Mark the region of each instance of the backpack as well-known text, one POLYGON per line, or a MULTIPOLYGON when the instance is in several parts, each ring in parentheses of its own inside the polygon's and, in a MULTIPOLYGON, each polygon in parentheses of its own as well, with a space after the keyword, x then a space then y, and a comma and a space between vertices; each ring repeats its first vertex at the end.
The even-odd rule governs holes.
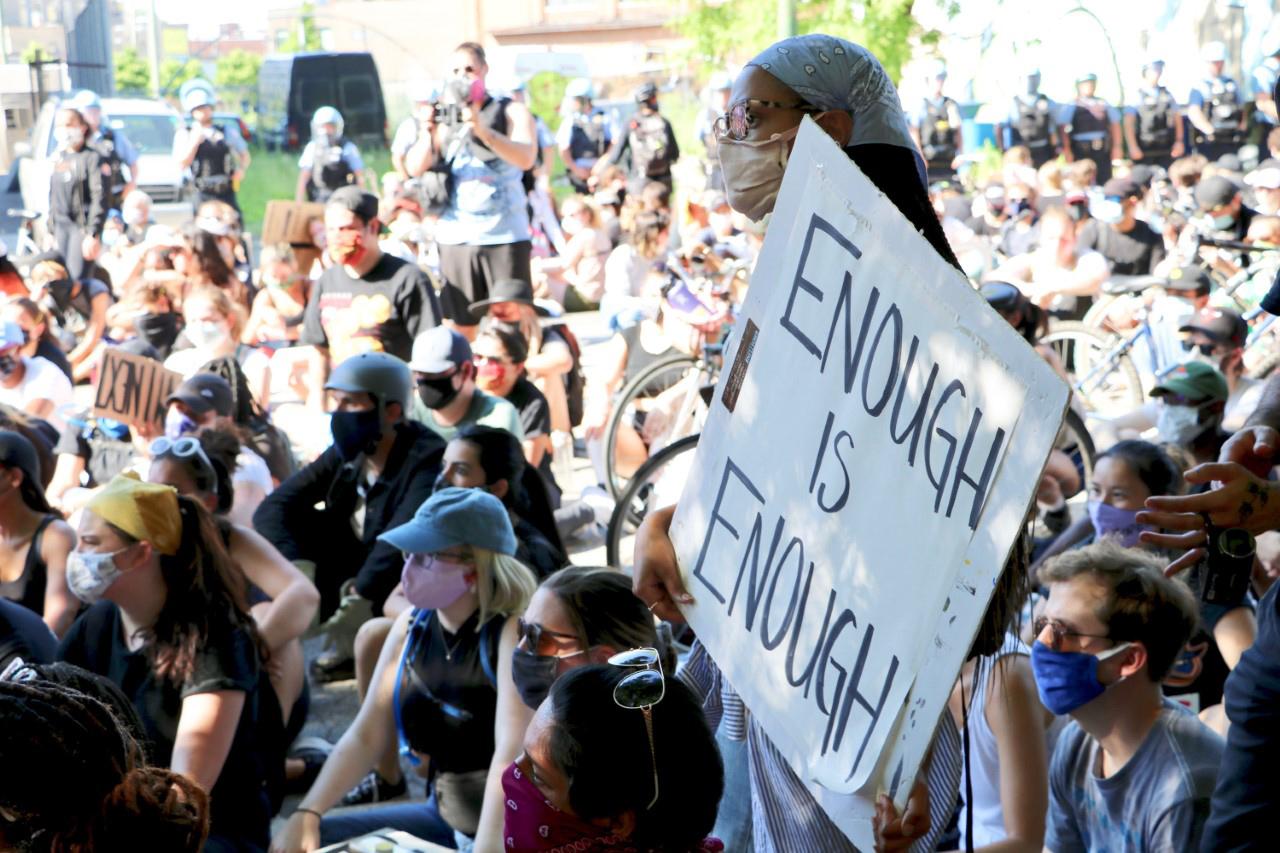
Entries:
POLYGON ((670 173, 672 164, 671 153, 667 143, 669 134, 667 122, 659 113, 633 118, 630 124, 630 146, 633 165, 633 172, 651 178, 667 177, 670 173))

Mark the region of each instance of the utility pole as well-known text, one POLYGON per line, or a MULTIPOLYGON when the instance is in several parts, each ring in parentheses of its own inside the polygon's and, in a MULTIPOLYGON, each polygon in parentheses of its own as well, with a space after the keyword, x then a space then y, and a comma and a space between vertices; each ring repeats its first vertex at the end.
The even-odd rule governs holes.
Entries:
POLYGON ((155 0, 149 0, 149 7, 147 33, 148 54, 150 69, 151 86, 156 97, 161 97, 160 86, 160 42, 161 34, 156 9, 155 0))
POLYGON ((793 37, 796 33, 795 8, 795 0, 778 0, 777 18, 778 38, 783 39, 793 37))

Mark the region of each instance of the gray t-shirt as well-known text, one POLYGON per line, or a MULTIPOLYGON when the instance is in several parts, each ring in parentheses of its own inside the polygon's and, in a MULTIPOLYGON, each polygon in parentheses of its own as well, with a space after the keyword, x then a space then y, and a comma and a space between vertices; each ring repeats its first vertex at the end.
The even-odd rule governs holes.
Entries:
POLYGON ((1136 753, 1120 770, 1108 778, 1101 778, 1102 747, 1074 721, 1063 731, 1054 750, 1050 771, 1050 807, 1046 830, 1045 849, 1058 853, 1073 851, 1119 851, 1196 850, 1207 818, 1223 747, 1222 739, 1183 707, 1165 698, 1163 712, 1136 753))

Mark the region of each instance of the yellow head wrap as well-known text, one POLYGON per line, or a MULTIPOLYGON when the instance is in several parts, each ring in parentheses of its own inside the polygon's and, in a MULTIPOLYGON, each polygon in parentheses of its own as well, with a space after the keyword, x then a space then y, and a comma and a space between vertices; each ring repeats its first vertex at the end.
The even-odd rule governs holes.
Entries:
POLYGON ((166 485, 141 482, 134 473, 130 472, 115 477, 87 503, 85 508, 136 539, 150 542, 156 551, 164 555, 175 555, 179 549, 182 535, 182 523, 175 489, 166 485))

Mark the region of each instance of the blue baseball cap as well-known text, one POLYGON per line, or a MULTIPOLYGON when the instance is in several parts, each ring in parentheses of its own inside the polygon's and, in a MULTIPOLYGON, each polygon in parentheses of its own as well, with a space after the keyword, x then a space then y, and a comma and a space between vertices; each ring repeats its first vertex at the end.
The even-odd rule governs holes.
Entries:
POLYGON ((457 545, 470 545, 514 557, 516 550, 516 540, 507 510, 499 499, 485 490, 448 487, 437 492, 420 506, 411 520, 380 535, 378 539, 406 553, 435 553, 457 545))

